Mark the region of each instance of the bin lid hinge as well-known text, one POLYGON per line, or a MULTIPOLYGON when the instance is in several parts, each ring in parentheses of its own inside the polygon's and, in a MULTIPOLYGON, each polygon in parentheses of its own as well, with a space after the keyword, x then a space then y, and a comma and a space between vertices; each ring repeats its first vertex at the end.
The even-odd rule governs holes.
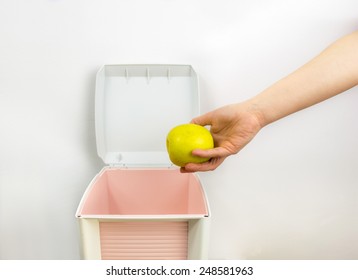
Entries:
POLYGON ((178 167, 172 164, 168 165, 164 164, 134 164, 116 163, 109 163, 108 167, 110 168, 121 169, 140 168, 162 168, 173 169, 177 169, 178 167))

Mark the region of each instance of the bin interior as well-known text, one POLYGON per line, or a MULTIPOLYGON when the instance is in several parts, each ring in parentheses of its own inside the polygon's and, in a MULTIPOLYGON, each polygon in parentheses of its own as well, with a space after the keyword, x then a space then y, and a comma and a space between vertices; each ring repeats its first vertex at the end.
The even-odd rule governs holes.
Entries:
POLYGON ((93 182, 89 187, 80 207, 78 216, 105 215, 187 215, 185 214, 208 216, 208 209, 204 193, 201 186, 200 182, 194 174, 183 174, 177 169, 135 169, 105 168, 101 173, 97 175, 93 182))

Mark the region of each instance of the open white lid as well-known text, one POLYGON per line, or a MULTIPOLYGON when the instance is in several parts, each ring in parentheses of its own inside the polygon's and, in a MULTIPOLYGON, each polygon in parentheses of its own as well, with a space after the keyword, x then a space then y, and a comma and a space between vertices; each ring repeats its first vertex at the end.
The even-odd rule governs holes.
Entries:
POLYGON ((96 82, 95 109, 96 138, 98 155, 102 158, 105 163, 111 165, 143 167, 160 167, 172 165, 166 150, 166 137, 171 128, 182 123, 187 123, 200 113, 197 75, 190 65, 105 65, 97 73, 96 82))

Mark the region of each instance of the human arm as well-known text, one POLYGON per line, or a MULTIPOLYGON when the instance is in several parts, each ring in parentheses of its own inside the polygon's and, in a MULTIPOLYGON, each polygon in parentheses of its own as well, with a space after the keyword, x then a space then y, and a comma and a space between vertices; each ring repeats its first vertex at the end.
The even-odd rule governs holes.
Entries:
POLYGON ((250 142, 263 127, 286 116, 332 97, 358 84, 358 30, 339 39, 310 61, 286 77, 280 80, 256 96, 242 103, 232 104, 218 109, 193 119, 192 122, 201 125, 211 125, 210 130, 214 138, 215 148, 208 150, 194 150, 193 155, 212 158, 208 162, 200 164, 188 163, 181 171, 183 172, 207 171, 216 169, 228 156, 238 153, 244 146, 250 142))

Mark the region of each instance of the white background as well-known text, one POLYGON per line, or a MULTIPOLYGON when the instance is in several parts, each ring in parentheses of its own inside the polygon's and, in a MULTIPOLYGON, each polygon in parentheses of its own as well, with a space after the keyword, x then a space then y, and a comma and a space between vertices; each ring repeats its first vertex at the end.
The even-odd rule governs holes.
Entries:
MULTIPOLYGON (((336 39, 358 28, 358 2, 354 0, 302 0, 298 1, 270 0, 213 1, 173 0, 125 0, 87 1, 54 0, 50 1, 2 0, 0 4, 0 259, 79 259, 79 235, 75 212, 82 195, 89 182, 103 165, 96 152, 94 129, 94 93, 96 72, 102 64, 148 63, 191 64, 199 75, 202 100, 201 109, 205 112, 229 103, 242 101, 255 95, 277 80, 299 67, 336 39)), ((292 115, 267 127, 239 154, 230 158, 216 171, 200 175, 207 192, 212 212, 210 259, 358 259, 358 91, 357 87, 347 92, 318 105, 292 115)))

